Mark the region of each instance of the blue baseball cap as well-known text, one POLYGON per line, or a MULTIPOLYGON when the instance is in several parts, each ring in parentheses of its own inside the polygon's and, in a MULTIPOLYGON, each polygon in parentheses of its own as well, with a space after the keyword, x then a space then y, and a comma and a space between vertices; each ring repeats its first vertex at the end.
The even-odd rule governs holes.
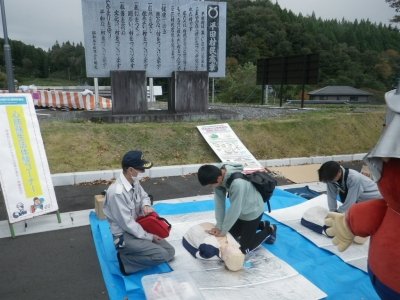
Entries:
POLYGON ((122 162, 122 166, 123 168, 132 167, 136 169, 148 169, 152 167, 153 166, 152 162, 151 162, 144 160, 142 151, 136 150, 132 151, 130 151, 126 153, 123 157, 122 162))

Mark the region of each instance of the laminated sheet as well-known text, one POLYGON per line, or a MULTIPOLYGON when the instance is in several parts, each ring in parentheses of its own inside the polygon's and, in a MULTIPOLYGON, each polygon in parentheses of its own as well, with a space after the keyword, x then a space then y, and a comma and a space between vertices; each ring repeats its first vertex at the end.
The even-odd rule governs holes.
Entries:
POLYGON ((319 206, 328 209, 327 202, 327 196, 324 194, 297 205, 272 211, 269 215, 276 220, 292 228, 319 247, 329 251, 341 258, 345 262, 366 272, 367 272, 367 260, 369 244, 369 239, 362 245, 353 243, 345 252, 339 252, 336 247, 332 243, 332 239, 325 236, 326 235, 319 234, 301 225, 300 221, 305 211, 312 207, 319 206))
POLYGON ((288 264, 274 255, 264 247, 260 247, 256 250, 246 256, 245 266, 243 270, 236 272, 227 271, 222 261, 214 260, 206 260, 196 259, 190 255, 188 251, 182 246, 182 237, 191 226, 204 222, 215 222, 213 212, 204 212, 181 215, 169 216, 168 220, 172 225, 173 229, 168 240, 175 247, 176 253, 175 259, 169 263, 173 270, 189 272, 205 299, 245 299, 249 298, 258 299, 320 299, 326 297, 327 295, 288 264))

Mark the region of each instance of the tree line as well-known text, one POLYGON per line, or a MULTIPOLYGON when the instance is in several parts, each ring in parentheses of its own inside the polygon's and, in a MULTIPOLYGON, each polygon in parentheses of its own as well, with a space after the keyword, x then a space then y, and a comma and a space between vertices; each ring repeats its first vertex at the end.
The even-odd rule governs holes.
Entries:
MULTIPOLYGON (((227 76, 216 83, 221 101, 231 100, 240 101, 247 97, 250 103, 261 88, 255 86, 255 66, 258 59, 264 58, 316 53, 320 54, 320 73, 318 86, 333 85, 349 85, 358 88, 367 88, 380 91, 385 91, 392 87, 400 75, 400 33, 398 28, 391 25, 371 23, 360 16, 360 20, 353 21, 339 20, 324 20, 314 15, 309 16, 297 15, 268 0, 227 0, 227 72, 227 76), (244 83, 243 90, 238 90, 244 83)), ((81 84, 92 81, 86 77, 84 49, 82 43, 74 44, 67 41, 61 44, 57 42, 48 51, 17 41, 10 40, 15 78, 60 78, 81 84)), ((3 47, 4 40, 0 39, 0 85, 6 87, 3 47)), ((385 0, 391 4, 396 4, 400 1, 385 0)), ((294 88, 295 94, 298 89, 294 88)))

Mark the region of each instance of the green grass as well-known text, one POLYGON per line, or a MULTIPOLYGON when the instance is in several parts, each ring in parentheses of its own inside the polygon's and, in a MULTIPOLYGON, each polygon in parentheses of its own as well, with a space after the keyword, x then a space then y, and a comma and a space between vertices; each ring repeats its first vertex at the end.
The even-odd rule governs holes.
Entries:
MULTIPOLYGON (((144 151, 146 158, 153 161, 156 166, 215 162, 219 160, 195 127, 200 124, 222 123, 226 121, 204 122, 157 123, 140 123, 114 124, 83 122, 41 122, 41 130, 50 167, 52 173, 109 169, 115 169, 120 167, 121 156, 127 151, 133 149, 140 149, 144 151)), ((381 133, 384 116, 384 108, 378 106, 361 113, 352 111, 349 107, 339 108, 331 108, 298 114, 286 117, 267 120, 234 121, 228 122, 243 143, 256 158, 260 160, 280 158, 359 153, 366 152, 374 146, 381 133)))

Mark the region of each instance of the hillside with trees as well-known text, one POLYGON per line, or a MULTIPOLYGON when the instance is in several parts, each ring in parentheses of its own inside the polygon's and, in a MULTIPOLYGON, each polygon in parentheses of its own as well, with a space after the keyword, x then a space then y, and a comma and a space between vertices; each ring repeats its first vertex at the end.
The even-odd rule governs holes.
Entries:
MULTIPOLYGON (((320 73, 318 86, 307 87, 308 90, 328 85, 348 85, 379 93, 392 88, 400 74, 400 33, 398 28, 392 25, 376 24, 362 18, 353 22, 342 20, 323 20, 314 14, 310 16, 297 15, 268 0, 227 0, 228 13, 227 30, 227 73, 225 78, 216 80, 217 100, 225 102, 259 102, 261 87, 255 85, 256 63, 259 58, 277 57, 303 54, 320 53, 320 73)), ((57 43, 46 51, 18 41, 10 40, 15 76, 20 84, 29 84, 39 80, 65 80, 74 85, 92 83, 91 79, 86 78, 84 48, 82 44, 57 43)), ((3 51, 3 40, 0 39, 0 87, 5 88, 6 84, 3 51)), ((300 87, 290 85, 285 92, 285 97, 298 97, 300 87)), ((393 5, 399 1, 385 0, 393 5)))

